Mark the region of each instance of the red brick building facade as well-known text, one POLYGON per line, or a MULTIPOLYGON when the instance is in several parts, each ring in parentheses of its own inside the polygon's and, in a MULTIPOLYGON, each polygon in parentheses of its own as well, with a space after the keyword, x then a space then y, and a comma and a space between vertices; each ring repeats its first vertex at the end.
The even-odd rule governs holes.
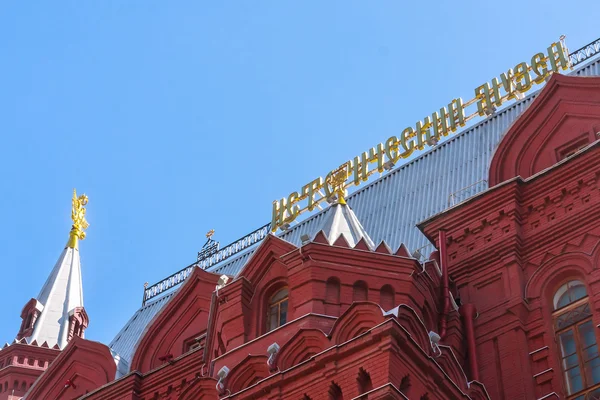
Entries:
MULTIPOLYGON (((420 223, 419 228, 438 249, 422 263, 403 246, 392 252, 385 242, 375 245, 348 205, 339 202, 328 209, 323 229, 298 246, 271 234, 258 247, 237 275, 227 277, 196 268, 146 327, 129 366, 130 372, 116 379, 117 365, 109 347, 74 335, 61 352, 18 342, 0 352, 13 360, 9 373, 0 368, 0 379, 25 381, 26 399, 295 399, 299 400, 382 399, 600 399, 600 357, 597 346, 600 317, 600 271, 596 266, 600 261, 600 143, 600 78, 554 75, 523 115, 506 131, 489 166, 489 189, 420 223), (19 359, 21 346, 41 354, 35 359, 54 360, 49 367, 19 359), (42 374, 29 389, 36 374, 42 374)), ((12 399, 4 389, 0 399, 12 399)))

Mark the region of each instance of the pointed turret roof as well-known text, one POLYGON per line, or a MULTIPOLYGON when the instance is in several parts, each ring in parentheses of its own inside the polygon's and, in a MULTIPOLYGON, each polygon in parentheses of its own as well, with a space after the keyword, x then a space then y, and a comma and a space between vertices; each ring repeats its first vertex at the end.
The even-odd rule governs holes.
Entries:
POLYGON ((320 227, 315 235, 310 239, 314 240, 316 236, 320 234, 324 235, 330 244, 334 244, 342 236, 349 246, 354 248, 362 239, 372 251, 376 248, 374 243, 362 225, 351 208, 347 205, 345 201, 340 201, 327 209, 320 227))
MULTIPOLYGON (((35 307, 35 316, 27 322, 33 327, 24 335, 28 343, 36 342, 40 344, 45 343, 50 347, 57 345, 62 350, 73 335, 82 335, 84 327, 79 327, 80 331, 70 332, 70 323, 74 314, 85 314, 83 307, 83 294, 80 257, 78 246, 78 241, 86 236, 83 230, 89 227, 85 218, 85 206, 87 202, 87 196, 83 195, 78 197, 74 190, 72 214, 73 224, 67 244, 37 297, 28 303, 35 307)), ((23 316, 27 320, 25 308, 23 316)), ((87 315, 84 322, 87 326, 87 315)))

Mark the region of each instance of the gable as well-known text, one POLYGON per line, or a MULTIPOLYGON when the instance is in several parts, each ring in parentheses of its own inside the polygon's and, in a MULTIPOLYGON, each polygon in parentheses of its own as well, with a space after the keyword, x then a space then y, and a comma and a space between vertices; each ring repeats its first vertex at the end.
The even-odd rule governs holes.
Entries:
POLYGON ((493 186, 519 175, 524 179, 548 168, 598 139, 597 135, 600 131, 600 77, 579 77, 554 74, 547 85, 533 103, 508 130, 498 146, 491 161, 489 172, 489 187, 493 186))
POLYGON ((100 343, 87 340, 75 336, 61 353, 35 383, 24 399, 55 399, 60 400, 77 398, 115 379, 116 371, 116 365, 108 347, 100 343))
POLYGON ((200 268, 196 268, 183 285, 148 326, 140 341, 131 363, 131 370, 137 370, 144 373, 163 364, 168 361, 183 354, 196 338, 200 337, 206 331, 212 298, 219 276, 205 271, 200 268))

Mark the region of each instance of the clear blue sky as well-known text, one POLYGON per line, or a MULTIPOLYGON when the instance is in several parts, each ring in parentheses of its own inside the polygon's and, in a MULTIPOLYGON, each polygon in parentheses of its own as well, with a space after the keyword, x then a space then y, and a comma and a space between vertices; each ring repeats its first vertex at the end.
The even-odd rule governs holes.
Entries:
POLYGON ((577 2, 529 1, 514 7, 498 2, 470 1, 438 2, 372 1, 196 1, 92 1, 5 2, 0 13, 0 178, 0 247, 2 275, 0 318, 0 341, 11 341, 19 329, 21 308, 32 297, 36 296, 65 244, 70 227, 70 202, 72 187, 88 194, 88 237, 81 245, 85 305, 91 321, 86 337, 108 343, 140 305, 144 281, 152 283, 193 262, 209 228, 216 231, 215 238, 225 244, 269 221, 272 202, 413 123, 457 96, 471 98, 474 88, 534 54, 565 33, 572 50, 600 36, 598 1, 577 2))

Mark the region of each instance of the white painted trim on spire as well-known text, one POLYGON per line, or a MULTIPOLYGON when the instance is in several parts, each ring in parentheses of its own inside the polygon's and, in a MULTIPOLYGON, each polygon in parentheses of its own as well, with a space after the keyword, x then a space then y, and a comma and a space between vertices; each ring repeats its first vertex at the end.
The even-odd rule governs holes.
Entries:
POLYGON ((81 267, 79 251, 67 246, 63 251, 39 294, 36 300, 42 306, 40 315, 36 321, 32 335, 26 339, 29 344, 35 340, 39 343, 47 342, 49 348, 57 345, 62 349, 67 345, 69 326, 69 317, 76 307, 83 307, 83 293, 81 277, 81 267))

